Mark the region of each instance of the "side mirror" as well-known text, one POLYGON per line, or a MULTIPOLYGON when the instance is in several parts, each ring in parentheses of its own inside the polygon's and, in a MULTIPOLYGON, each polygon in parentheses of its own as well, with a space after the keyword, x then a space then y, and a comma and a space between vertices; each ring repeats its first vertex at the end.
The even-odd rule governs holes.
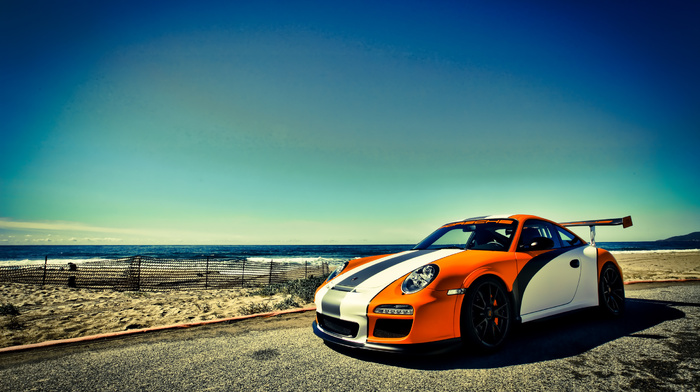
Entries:
POLYGON ((552 239, 544 237, 538 237, 534 238, 529 247, 527 250, 532 251, 552 249, 554 246, 554 242, 552 239))

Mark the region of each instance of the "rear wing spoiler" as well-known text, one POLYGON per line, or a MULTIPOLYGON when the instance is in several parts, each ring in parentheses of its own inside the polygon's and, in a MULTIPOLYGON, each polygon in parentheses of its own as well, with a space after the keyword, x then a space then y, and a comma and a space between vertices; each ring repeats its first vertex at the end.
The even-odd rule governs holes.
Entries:
POLYGON ((589 226, 591 239, 590 244, 595 247, 595 226, 607 226, 622 225, 624 229, 633 225, 632 221, 631 216, 625 216, 627 217, 619 218, 607 219, 599 220, 577 221, 560 223, 560 225, 565 226, 589 226))

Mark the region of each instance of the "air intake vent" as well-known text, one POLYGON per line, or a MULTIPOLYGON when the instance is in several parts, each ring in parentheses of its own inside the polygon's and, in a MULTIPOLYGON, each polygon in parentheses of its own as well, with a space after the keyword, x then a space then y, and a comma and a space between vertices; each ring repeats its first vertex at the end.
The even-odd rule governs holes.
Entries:
POLYGON ((335 333, 339 335, 350 337, 356 337, 358 333, 359 329, 359 324, 353 322, 347 321, 321 314, 322 313, 317 313, 317 318, 318 322, 322 329, 335 333))

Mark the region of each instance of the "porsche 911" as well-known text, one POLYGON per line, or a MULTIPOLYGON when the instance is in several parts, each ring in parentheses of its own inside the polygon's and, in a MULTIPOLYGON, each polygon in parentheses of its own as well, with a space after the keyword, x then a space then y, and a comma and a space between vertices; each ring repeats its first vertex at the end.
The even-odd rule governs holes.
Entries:
POLYGON ((595 227, 605 225, 632 226, 631 217, 558 223, 532 215, 518 214, 476 217, 444 224, 410 250, 394 254, 360 258, 348 261, 333 271, 315 293, 316 318, 313 324, 314 333, 328 343, 363 349, 400 352, 435 350, 463 343, 477 351, 491 351, 501 346, 515 325, 590 307, 599 307, 604 314, 614 317, 621 315, 625 307, 625 296, 621 269, 614 257, 607 251, 595 246, 595 227), (590 226, 591 235, 590 244, 568 229, 571 226, 590 226))

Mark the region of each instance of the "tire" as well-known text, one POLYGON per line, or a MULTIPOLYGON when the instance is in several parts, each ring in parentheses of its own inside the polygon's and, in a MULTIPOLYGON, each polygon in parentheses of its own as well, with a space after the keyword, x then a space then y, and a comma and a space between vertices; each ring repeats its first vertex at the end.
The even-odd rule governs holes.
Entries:
POLYGON ((513 306, 510 295, 506 290, 504 285, 497 278, 487 277, 477 281, 471 285, 464 299, 461 315, 461 331, 463 342, 476 351, 485 353, 494 351, 500 347, 506 339, 509 333, 513 319, 513 306))
POLYGON ((618 317, 624 313, 625 307, 625 301, 624 284, 619 270, 612 264, 608 263, 602 268, 599 280, 599 306, 603 314, 612 317, 618 317))

